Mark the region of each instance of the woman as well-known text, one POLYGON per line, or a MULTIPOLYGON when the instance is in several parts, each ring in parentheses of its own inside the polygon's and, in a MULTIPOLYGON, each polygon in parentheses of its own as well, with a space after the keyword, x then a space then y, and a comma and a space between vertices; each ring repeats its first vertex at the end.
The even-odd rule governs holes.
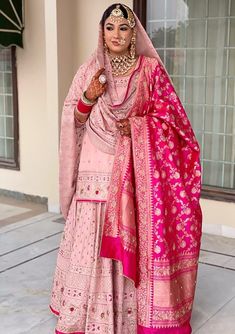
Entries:
POLYGON ((77 72, 65 102, 62 119, 60 153, 60 185, 61 207, 66 223, 59 251, 52 293, 51 309, 58 317, 57 334, 103 333, 122 334, 128 333, 191 334, 190 319, 194 294, 201 233, 201 212, 199 204, 200 178, 199 148, 188 119, 157 53, 135 14, 126 5, 114 4, 104 12, 100 25, 99 45, 96 52, 77 72))

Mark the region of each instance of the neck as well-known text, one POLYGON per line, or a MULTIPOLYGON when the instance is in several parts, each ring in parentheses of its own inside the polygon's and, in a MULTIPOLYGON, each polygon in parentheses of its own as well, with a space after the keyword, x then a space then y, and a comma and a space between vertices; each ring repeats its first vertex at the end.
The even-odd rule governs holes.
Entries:
POLYGON ((119 57, 124 56, 128 56, 129 55, 129 51, 126 51, 118 53, 114 53, 110 51, 108 52, 110 53, 108 53, 111 58, 119 57))

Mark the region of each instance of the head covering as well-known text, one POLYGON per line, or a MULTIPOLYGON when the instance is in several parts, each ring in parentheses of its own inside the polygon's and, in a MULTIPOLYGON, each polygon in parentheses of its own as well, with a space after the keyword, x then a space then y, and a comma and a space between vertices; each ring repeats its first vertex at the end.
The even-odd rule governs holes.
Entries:
MULTIPOLYGON (((136 15, 128 6, 124 5, 124 6, 129 8, 133 13, 136 23, 135 27, 136 31, 136 54, 152 58, 156 58, 161 65, 163 63, 162 62, 148 35, 147 34, 140 21, 136 15)), ((105 62, 104 61, 104 54, 103 49, 104 51, 103 38, 103 29, 101 24, 100 23, 99 29, 98 46, 95 54, 96 54, 97 59, 100 66, 100 67, 104 67, 105 62)))

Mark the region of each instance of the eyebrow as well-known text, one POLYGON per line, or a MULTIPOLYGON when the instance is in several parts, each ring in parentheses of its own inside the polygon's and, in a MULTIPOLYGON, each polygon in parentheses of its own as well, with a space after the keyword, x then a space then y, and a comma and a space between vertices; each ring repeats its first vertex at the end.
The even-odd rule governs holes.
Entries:
MULTIPOLYGON (((124 24, 120 24, 120 28, 122 26, 127 26, 128 28, 128 24, 122 23, 124 24)), ((106 26, 109 25, 114 26, 114 24, 108 22, 107 24, 106 22, 106 26)))

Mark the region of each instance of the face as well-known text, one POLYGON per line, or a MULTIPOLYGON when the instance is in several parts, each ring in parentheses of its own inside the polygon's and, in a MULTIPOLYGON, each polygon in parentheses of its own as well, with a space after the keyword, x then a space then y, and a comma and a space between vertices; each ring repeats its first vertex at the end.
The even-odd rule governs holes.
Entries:
POLYGON ((104 27, 104 39, 111 55, 121 55, 126 54, 128 50, 130 45, 133 32, 133 30, 129 27, 128 22, 125 18, 123 18, 117 22, 113 22, 109 17, 105 22, 104 27))

